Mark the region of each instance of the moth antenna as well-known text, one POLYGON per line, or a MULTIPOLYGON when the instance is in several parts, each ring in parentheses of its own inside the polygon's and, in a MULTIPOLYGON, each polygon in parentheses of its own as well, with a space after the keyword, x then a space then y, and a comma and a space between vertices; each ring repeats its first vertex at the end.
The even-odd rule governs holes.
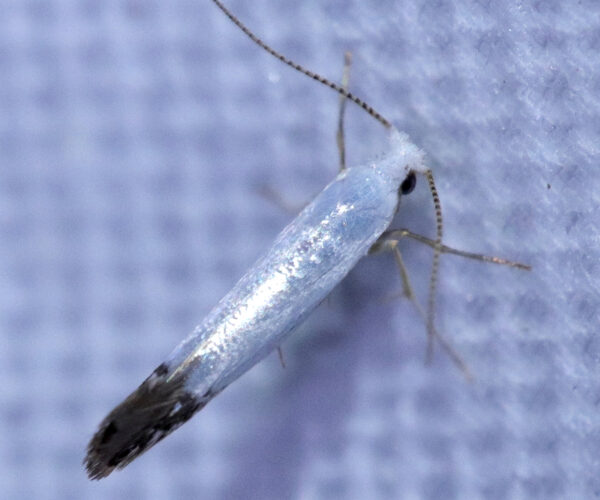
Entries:
POLYGON ((273 56, 294 69, 299 72, 324 85, 329 87, 344 97, 350 100, 359 106, 388 129, 392 128, 392 124, 371 106, 366 102, 353 94, 339 85, 318 74, 307 69, 277 51, 264 42, 248 28, 219 0, 212 0, 215 5, 245 34, 256 44, 273 56))
POLYGON ((430 280, 427 313, 427 321, 428 339, 427 356, 429 360, 432 356, 433 342, 435 335, 435 329, 434 324, 437 286, 440 258, 442 251, 443 225, 443 220, 441 204, 433 176, 432 172, 429 168, 425 173, 433 200, 436 220, 436 236, 434 244, 434 250, 430 280))

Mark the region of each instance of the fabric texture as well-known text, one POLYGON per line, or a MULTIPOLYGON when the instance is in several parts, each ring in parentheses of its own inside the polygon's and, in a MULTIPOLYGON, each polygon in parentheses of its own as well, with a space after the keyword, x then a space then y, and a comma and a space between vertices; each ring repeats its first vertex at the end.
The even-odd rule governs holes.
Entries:
MULTIPOLYGON (((594 498, 599 496, 600 392, 599 282, 600 6, 597 2, 524 1, 228 0, 227 5, 262 38, 303 65, 335 81, 341 80, 344 51, 353 52, 350 86, 423 149, 434 172, 444 212, 446 245, 531 263, 531 273, 448 256, 442 259, 436 315, 438 328, 462 356, 475 378, 470 384, 438 347, 427 365, 425 326, 412 305, 401 297, 400 277, 389 254, 364 259, 284 346, 285 369, 273 354, 228 388, 191 421, 125 469, 100 482, 89 482, 81 465, 87 443, 102 418, 167 356, 269 245, 293 215, 263 193, 276 192, 289 207, 301 207, 337 173, 335 134, 339 99, 333 92, 290 70, 255 46, 207 0, 18 1, 4 3, 0 19, 0 316, 3 337, 0 346, 0 491, 5 499, 186 499, 313 499, 594 498)), ((358 164, 376 157, 387 146, 383 127, 350 103, 346 119, 348 164, 358 164)), ((403 202, 395 225, 433 237, 435 212, 424 179, 403 202)), ((426 301, 432 249, 408 240, 400 244, 418 297, 426 301)))

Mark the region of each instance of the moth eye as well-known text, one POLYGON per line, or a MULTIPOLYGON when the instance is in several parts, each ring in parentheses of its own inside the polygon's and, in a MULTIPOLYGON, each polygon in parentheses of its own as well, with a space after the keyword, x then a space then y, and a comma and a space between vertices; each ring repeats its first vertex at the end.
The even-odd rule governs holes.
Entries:
POLYGON ((400 191, 402 195, 406 195, 412 192, 414 189, 416 185, 416 177, 415 173, 411 171, 402 183, 400 187, 400 191))

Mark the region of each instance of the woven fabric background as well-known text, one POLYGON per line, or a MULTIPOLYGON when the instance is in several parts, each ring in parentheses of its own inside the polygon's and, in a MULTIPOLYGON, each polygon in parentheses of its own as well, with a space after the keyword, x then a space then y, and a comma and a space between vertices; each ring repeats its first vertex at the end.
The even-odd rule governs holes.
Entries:
MULTIPOLYGON (((351 89, 368 100, 427 152, 443 202, 446 244, 531 263, 531 273, 445 256, 441 266, 437 325, 465 359, 476 379, 469 384, 440 350, 426 367, 424 326, 411 304, 398 297, 402 287, 390 255, 364 259, 284 347, 286 369, 273 354, 226 390, 190 422, 125 469, 100 482, 89 482, 81 465, 87 443, 102 418, 164 359, 265 249, 292 216, 261 194, 267 188, 279 193, 288 204, 302 206, 336 174, 337 96, 261 52, 207 0, 18 0, 4 0, 0 10, 0 372, 0 497, 7 499, 404 499, 594 498, 600 496, 600 337, 598 333, 600 265, 600 4, 594 1, 348 0, 228 0, 229 6, 266 41, 306 66, 339 82, 345 49, 353 51, 351 89)), ((348 163, 364 162, 386 149, 384 129, 355 106, 347 107, 348 163)), ((434 215, 424 181, 404 200, 396 225, 432 236, 434 215)), ((432 250, 404 241, 401 247, 419 297, 425 301, 432 250)))

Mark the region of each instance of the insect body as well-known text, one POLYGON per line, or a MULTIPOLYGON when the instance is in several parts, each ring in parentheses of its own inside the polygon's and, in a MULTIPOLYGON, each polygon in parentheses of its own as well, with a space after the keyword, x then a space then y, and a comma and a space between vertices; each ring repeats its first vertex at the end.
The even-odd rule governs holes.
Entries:
POLYGON ((389 225, 397 210, 402 185, 406 178, 423 169, 423 155, 404 135, 394 131, 391 137, 391 152, 375 163, 343 170, 279 235, 270 249, 216 306, 196 329, 147 380, 106 418, 90 444, 86 463, 90 477, 99 478, 107 475, 116 467, 122 467, 188 419, 212 398, 276 347, 330 292, 367 252, 389 225))
MULTIPOLYGON (((389 152, 372 163, 342 170, 334 180, 281 232, 269 250, 216 306, 188 338, 126 399, 105 418, 89 444, 85 464, 90 478, 98 479, 127 464, 185 422, 217 394, 269 353, 315 308, 370 249, 391 246, 405 275, 395 243, 399 236, 394 232, 385 233, 397 211, 401 196, 413 190, 416 174, 425 174, 435 201, 438 233, 436 241, 420 238, 435 249, 431 289, 435 286, 437 259, 443 251, 481 259, 486 258, 446 248, 441 242, 441 212, 431 174, 424 164, 424 154, 371 108, 342 88, 325 81, 345 97, 358 103, 390 129, 389 152)), ((277 57, 319 81, 323 79, 297 66, 267 47, 253 35, 217 0, 212 0, 251 38, 277 57)), ((436 336, 430 313, 428 324, 430 339, 436 336)), ((406 277, 405 289, 410 296, 409 284, 406 277)), ((433 298, 430 298, 429 309, 433 309, 433 298)), ((495 262, 507 263, 496 258, 495 262)))

